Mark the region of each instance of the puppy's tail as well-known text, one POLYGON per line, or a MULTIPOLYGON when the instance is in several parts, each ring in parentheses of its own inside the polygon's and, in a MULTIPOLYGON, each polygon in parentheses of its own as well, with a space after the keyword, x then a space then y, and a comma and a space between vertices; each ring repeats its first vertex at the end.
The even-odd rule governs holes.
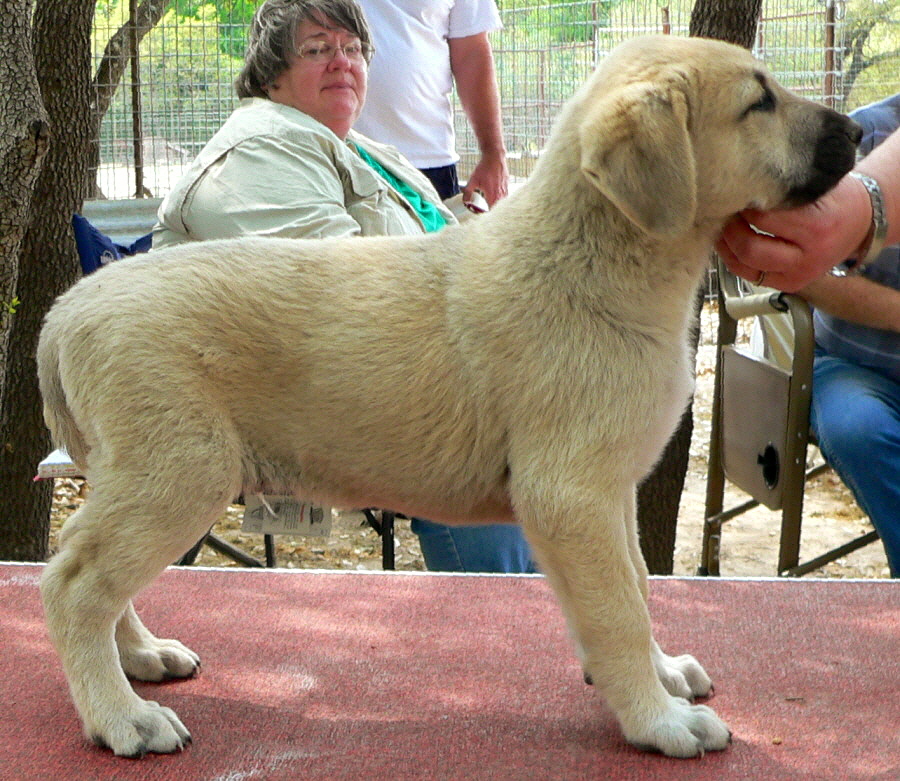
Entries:
POLYGON ((76 423, 68 403, 62 378, 60 364, 62 349, 59 338, 60 333, 52 323, 47 322, 41 332, 37 348, 37 362, 39 385, 43 401, 43 411, 45 423, 49 429, 55 446, 63 448, 68 454, 72 461, 84 471, 89 448, 81 431, 76 423))

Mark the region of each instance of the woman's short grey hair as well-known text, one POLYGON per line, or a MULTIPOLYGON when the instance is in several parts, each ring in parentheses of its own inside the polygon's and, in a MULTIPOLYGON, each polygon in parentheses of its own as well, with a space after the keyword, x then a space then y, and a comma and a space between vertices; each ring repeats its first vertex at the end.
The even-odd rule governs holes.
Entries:
POLYGON ((304 22, 312 22, 326 26, 334 25, 344 29, 359 38, 362 43, 371 48, 371 34, 362 9, 355 0, 266 0, 256 11, 251 24, 243 68, 235 81, 235 88, 239 97, 267 97, 264 87, 270 84, 291 66, 291 56, 295 53, 297 28, 304 22))

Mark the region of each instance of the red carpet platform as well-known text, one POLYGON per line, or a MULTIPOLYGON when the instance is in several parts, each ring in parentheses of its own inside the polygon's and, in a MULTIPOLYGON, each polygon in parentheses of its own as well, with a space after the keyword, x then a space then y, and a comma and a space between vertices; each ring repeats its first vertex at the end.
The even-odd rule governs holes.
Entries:
POLYGON ((57 659, 46 634, 38 594, 39 565, 0 565, 0 778, 5 780, 248 779, 694 779, 900 779, 900 584, 888 581, 761 581, 657 579, 651 584, 652 608, 658 641, 671 653, 692 652, 702 661, 717 685, 712 704, 735 732, 732 748, 697 760, 674 760, 639 752, 624 743, 610 714, 591 687, 584 686, 553 597, 542 578, 228 570, 170 569, 136 601, 146 624, 162 636, 176 636, 200 654, 205 668, 197 679, 161 685, 138 684, 139 693, 176 709, 195 741, 181 754, 122 760, 84 741, 57 659))

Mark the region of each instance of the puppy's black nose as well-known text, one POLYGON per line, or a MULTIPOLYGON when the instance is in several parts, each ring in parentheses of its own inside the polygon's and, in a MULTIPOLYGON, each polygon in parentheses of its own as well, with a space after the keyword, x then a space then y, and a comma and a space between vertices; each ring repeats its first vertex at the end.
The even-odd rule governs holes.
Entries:
POLYGON ((835 141, 838 142, 843 137, 850 141, 854 146, 858 146, 862 138, 863 130, 861 126, 847 115, 831 110, 827 110, 823 123, 823 136, 831 133, 836 136, 835 141))

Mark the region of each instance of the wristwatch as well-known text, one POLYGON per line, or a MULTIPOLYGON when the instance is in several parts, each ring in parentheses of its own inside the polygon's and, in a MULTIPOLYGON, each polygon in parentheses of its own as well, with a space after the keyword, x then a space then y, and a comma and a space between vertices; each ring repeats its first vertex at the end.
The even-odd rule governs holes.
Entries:
POLYGON ((832 269, 832 274, 839 276, 852 276, 860 274, 868 265, 876 259, 883 249, 887 233, 888 225, 885 210, 883 196, 878 182, 874 178, 854 170, 850 175, 862 183, 868 192, 872 208, 872 223, 859 256, 851 261, 853 265, 842 264, 832 269))

